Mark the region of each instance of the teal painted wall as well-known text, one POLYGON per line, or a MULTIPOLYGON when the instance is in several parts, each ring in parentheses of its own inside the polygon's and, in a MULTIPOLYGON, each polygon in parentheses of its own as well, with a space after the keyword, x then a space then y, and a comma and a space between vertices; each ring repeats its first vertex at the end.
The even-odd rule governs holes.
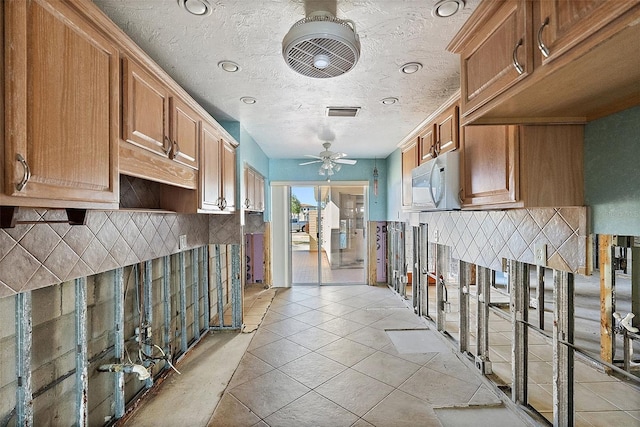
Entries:
MULTIPOLYGON (((386 163, 384 160, 363 159, 358 159, 357 164, 352 166, 346 165, 330 179, 332 183, 338 183, 341 181, 369 181, 369 221, 382 221, 386 219, 387 201, 387 189, 386 182, 387 178, 386 163), (378 196, 374 196, 373 189, 373 179, 372 175, 375 163, 377 166, 379 175, 378 196)), ((300 166, 299 163, 310 160, 308 159, 272 159, 269 161, 270 181, 316 182, 326 180, 326 177, 319 176, 317 165, 300 166)))
POLYGON ((403 217, 402 212, 402 153, 400 149, 397 149, 389 155, 386 160, 386 164, 388 173, 387 184, 387 193, 388 195, 386 216, 385 220, 390 221, 397 221, 403 217))
POLYGON ((270 213, 271 210, 269 192, 269 159, 248 132, 243 128, 239 122, 229 121, 221 121, 220 123, 235 140, 240 144, 236 152, 237 160, 237 168, 236 177, 239 184, 239 195, 238 202, 242 203, 245 194, 244 169, 245 165, 249 165, 261 174, 265 179, 265 206, 264 217, 265 221, 269 221, 271 216, 270 213))
POLYGON ((588 123, 585 128, 585 202, 591 209, 592 227, 593 233, 602 234, 633 235, 640 236, 640 106, 588 123))

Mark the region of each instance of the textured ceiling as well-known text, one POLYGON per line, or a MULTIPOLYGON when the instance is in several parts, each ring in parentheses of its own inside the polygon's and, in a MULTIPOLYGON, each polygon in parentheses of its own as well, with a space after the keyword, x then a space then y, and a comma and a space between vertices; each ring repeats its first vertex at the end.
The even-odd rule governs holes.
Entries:
POLYGON ((332 150, 347 152, 353 158, 384 158, 397 148, 398 144, 459 87, 459 64, 457 56, 445 51, 445 47, 480 0, 467 0, 465 9, 450 19, 434 18, 430 12, 436 0, 341 0, 333 1, 293 0, 209 0, 214 12, 206 17, 193 16, 179 7, 177 0, 93 0, 99 7, 207 110, 217 119, 238 121, 270 158, 299 158, 304 154, 318 154, 323 140, 333 141, 332 150), (281 54, 283 37, 295 22, 305 17, 305 11, 324 8, 336 12, 337 18, 354 20, 362 48, 361 57, 354 69, 345 75, 329 79, 316 79, 300 76, 288 68, 281 54), (325 117, 327 106, 356 106, 362 108, 356 118, 325 117), (401 64, 414 61, 422 63, 423 69, 412 75, 399 73, 401 64), (232 60, 241 66, 240 72, 226 73, 216 65, 222 60, 232 60), (398 97, 398 104, 386 106, 379 101, 387 97, 398 97), (244 96, 257 98, 257 104, 247 105, 239 100, 244 96))

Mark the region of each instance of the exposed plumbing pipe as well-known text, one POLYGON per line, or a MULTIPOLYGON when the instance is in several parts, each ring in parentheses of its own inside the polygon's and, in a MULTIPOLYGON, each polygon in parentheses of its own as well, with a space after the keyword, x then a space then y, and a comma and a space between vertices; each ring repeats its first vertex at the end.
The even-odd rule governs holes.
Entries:
POLYGON ((136 364, 107 364, 105 365, 101 365, 98 369, 98 371, 103 372, 115 372, 134 373, 138 375, 138 380, 142 381, 146 380, 150 378, 150 373, 144 366, 136 364))

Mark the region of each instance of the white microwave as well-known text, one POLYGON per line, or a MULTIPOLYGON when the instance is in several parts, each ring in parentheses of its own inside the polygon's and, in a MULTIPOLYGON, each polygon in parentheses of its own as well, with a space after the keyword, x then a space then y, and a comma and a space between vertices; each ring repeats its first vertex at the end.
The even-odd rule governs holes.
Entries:
POLYGON ((419 166, 412 171, 412 207, 418 210, 424 211, 433 210, 453 210, 460 209, 460 202, 459 198, 460 186, 460 174, 459 167, 460 159, 458 151, 450 151, 439 156, 419 166))

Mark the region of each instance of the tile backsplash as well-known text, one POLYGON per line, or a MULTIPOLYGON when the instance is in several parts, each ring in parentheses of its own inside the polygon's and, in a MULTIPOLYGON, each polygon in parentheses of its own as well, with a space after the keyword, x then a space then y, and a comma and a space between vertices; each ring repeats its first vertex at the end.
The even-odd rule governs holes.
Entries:
POLYGON ((583 274, 590 274, 587 268, 587 239, 589 234, 587 216, 587 207, 521 209, 498 211, 464 211, 419 213, 419 222, 428 224, 429 241, 451 247, 451 255, 455 258, 500 271, 503 258, 534 264, 534 255, 535 245, 546 244, 548 268, 583 274))
MULTIPOLYGON (((45 223, 18 225, 14 228, 0 229, 0 298, 24 291, 43 287, 80 277, 87 276, 178 252, 179 235, 187 235, 187 248, 199 247, 208 243, 218 243, 215 238, 210 240, 210 218, 206 215, 188 215, 169 213, 122 211, 88 211, 86 226, 73 226, 63 223, 45 223)), ((19 209, 17 221, 67 220, 65 210, 19 209)))
MULTIPOLYGON (((241 244, 240 214, 218 215, 193 215, 119 210, 121 211, 88 211, 86 226, 72 226, 62 223, 18 225, 11 229, 0 229, 0 298, 23 291, 35 289, 178 252, 179 235, 187 235, 187 249, 211 243, 230 244, 241 244)), ((429 240, 451 247, 453 257, 497 270, 501 268, 502 257, 534 264, 534 248, 536 244, 546 244, 549 268, 584 274, 587 257, 587 207, 572 208, 525 209, 498 211, 431 212, 419 214, 419 222, 429 223, 429 240)), ((65 210, 19 209, 18 221, 66 220, 65 210)), ((247 230, 260 231, 259 216, 247 220, 247 230)))

